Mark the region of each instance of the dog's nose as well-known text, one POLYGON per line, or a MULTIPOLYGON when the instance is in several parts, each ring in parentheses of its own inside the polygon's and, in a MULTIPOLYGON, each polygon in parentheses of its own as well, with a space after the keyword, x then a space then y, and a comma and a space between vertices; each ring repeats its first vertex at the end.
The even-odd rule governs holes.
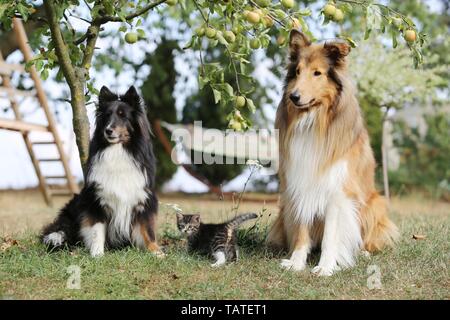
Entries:
POLYGON ((107 135, 112 135, 113 134, 113 130, 111 128, 107 128, 106 127, 105 132, 107 135))
POLYGON ((297 103, 299 102, 301 97, 299 92, 297 90, 293 92, 292 92, 289 97, 290 98, 292 102, 297 103))

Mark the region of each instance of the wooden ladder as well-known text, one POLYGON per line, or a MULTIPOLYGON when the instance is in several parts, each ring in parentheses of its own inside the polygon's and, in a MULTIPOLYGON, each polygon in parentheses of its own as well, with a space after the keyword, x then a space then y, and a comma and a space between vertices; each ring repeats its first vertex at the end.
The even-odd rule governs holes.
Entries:
MULTIPOLYGON (((30 76, 34 83, 35 90, 30 91, 20 90, 13 87, 11 81, 11 74, 14 72, 26 73, 25 69, 22 65, 6 63, 0 52, 0 77, 2 81, 0 85, 0 98, 8 98, 15 116, 15 120, 9 119, 0 119, 0 129, 11 130, 21 132, 39 182, 39 186, 47 204, 52 206, 52 196, 71 195, 79 192, 79 188, 71 172, 68 160, 63 148, 63 144, 60 138, 56 127, 56 123, 49 108, 48 101, 38 74, 33 65, 29 71, 30 76), (25 122, 19 110, 19 103, 17 97, 31 97, 37 97, 39 103, 43 110, 49 125, 42 125, 25 122), (59 156, 55 158, 37 158, 35 148, 42 145, 55 145, 59 156), (64 171, 62 175, 44 175, 41 168, 41 164, 46 162, 61 163, 64 171), (33 131, 47 132, 51 133, 53 140, 47 141, 31 141, 28 134, 33 131), (66 180, 66 188, 61 188, 61 185, 51 184, 49 180, 62 180, 66 180)), ((28 43, 27 36, 21 20, 14 18, 13 23, 14 31, 19 43, 20 49, 23 54, 25 62, 32 60, 32 53, 28 43)))

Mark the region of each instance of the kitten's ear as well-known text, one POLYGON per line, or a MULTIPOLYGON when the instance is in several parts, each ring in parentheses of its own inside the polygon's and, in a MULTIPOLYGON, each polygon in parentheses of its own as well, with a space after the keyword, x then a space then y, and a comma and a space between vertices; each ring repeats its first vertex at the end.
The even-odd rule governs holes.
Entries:
POLYGON ((135 87, 133 86, 131 86, 124 95, 121 96, 121 100, 128 103, 130 105, 134 107, 139 107, 141 99, 135 87))
POLYGON ((289 52, 290 60, 292 61, 296 61, 302 49, 311 45, 310 41, 306 35, 300 31, 296 29, 294 29, 290 32, 289 41, 289 52))
POLYGON ((200 220, 200 215, 198 214, 194 214, 192 218, 194 222, 199 223, 200 223, 201 219, 200 220))
POLYGON ((111 92, 109 88, 105 86, 102 86, 101 90, 100 88, 99 99, 99 103, 114 101, 118 99, 118 96, 112 92, 111 92))
POLYGON ((181 213, 177 212, 176 214, 177 220, 178 221, 182 220, 183 219, 183 215, 181 213))

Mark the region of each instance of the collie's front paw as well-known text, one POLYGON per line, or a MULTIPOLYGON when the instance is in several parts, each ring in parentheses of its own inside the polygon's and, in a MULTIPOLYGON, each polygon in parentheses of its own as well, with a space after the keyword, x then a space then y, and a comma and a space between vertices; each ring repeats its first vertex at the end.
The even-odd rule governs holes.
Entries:
POLYGON ((311 270, 312 273, 318 276, 330 276, 332 275, 337 271, 341 269, 337 266, 324 266, 318 265, 311 270))
POLYGON ((211 267, 216 268, 220 267, 225 265, 225 262, 218 261, 210 265, 211 267))
POLYGON ((288 270, 297 271, 301 271, 305 269, 306 265, 305 263, 301 261, 297 261, 289 259, 282 259, 280 265, 283 268, 288 270))
POLYGON ((91 257, 95 257, 94 258, 98 257, 102 257, 104 254, 104 247, 98 246, 92 246, 90 250, 91 257))

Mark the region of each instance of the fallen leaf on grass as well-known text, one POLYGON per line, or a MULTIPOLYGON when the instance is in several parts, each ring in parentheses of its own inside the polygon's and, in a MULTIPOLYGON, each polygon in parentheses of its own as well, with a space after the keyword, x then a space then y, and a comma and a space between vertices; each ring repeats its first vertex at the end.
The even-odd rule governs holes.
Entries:
POLYGON ((171 275, 173 276, 171 276, 173 280, 176 280, 180 278, 178 275, 174 274, 171 275))
POLYGON ((6 236, 8 237, 3 238, 3 242, 0 246, 0 251, 3 252, 5 251, 11 247, 15 245, 18 245, 18 241, 14 239, 10 238, 12 237, 6 236))
POLYGON ((413 239, 418 240, 422 240, 426 239, 426 235, 414 234, 412 237, 413 239))

